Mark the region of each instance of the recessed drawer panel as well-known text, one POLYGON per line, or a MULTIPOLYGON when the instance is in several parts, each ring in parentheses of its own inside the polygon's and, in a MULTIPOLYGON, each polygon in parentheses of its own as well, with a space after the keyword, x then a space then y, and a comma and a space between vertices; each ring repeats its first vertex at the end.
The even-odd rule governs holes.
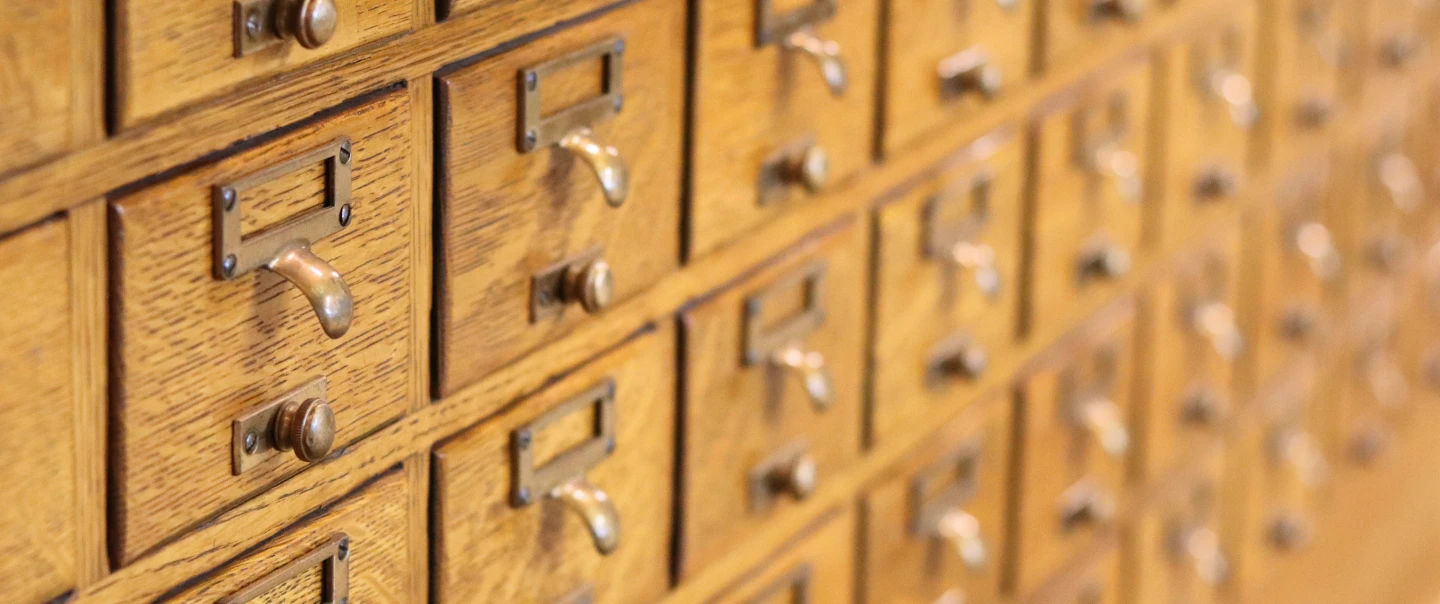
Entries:
POLYGON ((1118 294, 1139 252, 1145 207, 1152 199, 1145 177, 1149 147, 1150 68, 1147 63, 1134 63, 1103 76, 1103 80, 1085 83, 1046 102, 1032 124, 1030 153, 1034 160, 1031 245, 1028 278, 1032 280, 1028 304, 1028 333, 1051 335, 1095 311, 1118 294))
POLYGON ((1163 494, 1129 527, 1124 541, 1126 568, 1123 576, 1130 578, 1126 601, 1131 604, 1143 604, 1155 602, 1182 602, 1198 604, 1222 601, 1222 596, 1231 592, 1236 544, 1228 540, 1236 515, 1230 505, 1232 493, 1226 482, 1224 449, 1215 442, 1204 451, 1197 450, 1184 476, 1169 483, 1163 494))
POLYGON ((875 352, 871 441, 887 442, 932 426, 936 417, 948 417, 969 403, 996 379, 986 367, 1008 359, 1018 326, 1023 175, 1023 157, 1019 141, 1008 128, 982 137, 957 154, 932 179, 877 211, 875 352))
POLYGON ((245 92, 239 85, 265 86, 265 79, 410 30, 415 0, 182 0, 155 2, 148 0, 116 0, 113 57, 116 65, 117 114, 120 127, 128 127, 167 111, 228 91, 245 92))
POLYGON ((825 489, 831 475, 843 473, 858 455, 861 432, 861 392, 866 232, 852 224, 806 241, 795 250, 728 289, 706 297, 698 305, 683 311, 684 405, 681 498, 684 503, 679 568, 685 577, 764 531, 818 489, 825 489))
POLYGON ((414 559, 422 554, 412 551, 413 522, 409 517, 413 486, 408 482, 404 471, 396 469, 370 482, 341 501, 325 507, 317 517, 265 541, 250 554, 194 582, 195 586, 173 595, 174 601, 237 604, 328 602, 414 602, 414 582, 424 580, 410 572, 415 568, 414 559))
POLYGON ((1004 557, 1011 458, 1011 407, 1009 400, 993 400, 951 422, 909 455, 890 478, 864 496, 864 545, 866 602, 929 604, 936 602, 990 602, 999 601, 1004 557))
POLYGON ((1052 71, 1074 62, 1079 58, 1116 44, 1127 35, 1132 35, 1148 12, 1154 8, 1153 0, 1042 0, 1039 17, 1039 55, 1036 62, 1041 71, 1052 71))
POLYGON ((1130 453, 1133 370, 1133 308, 1127 299, 1096 318, 1081 334, 1045 355, 1025 376, 1019 388, 1019 465, 1018 540, 1009 552, 1017 594, 1034 592, 1050 575, 1113 527, 1124 490, 1130 453))
POLYGON ((434 455, 436 599, 441 602, 652 602, 661 600, 668 586, 675 427, 675 335, 669 326, 657 332, 643 335, 575 371, 503 414, 437 445, 434 455))
POLYGON ((730 241, 848 179, 868 165, 873 147, 870 126, 873 122, 878 0, 714 0, 695 4, 697 23, 692 125, 689 253, 696 257, 730 241))
POLYGON ((300 470, 406 412, 417 395, 415 305, 415 208, 409 96, 401 90, 280 136, 271 141, 112 201, 112 286, 115 339, 113 385, 114 525, 113 556, 124 564, 188 526, 300 470))
POLYGON ((451 393, 644 290, 676 267, 679 261, 682 112, 684 101, 684 2, 648 0, 623 7, 592 21, 448 73, 439 77, 440 135, 437 315, 439 394, 451 393))
POLYGON ((887 32, 883 140, 887 154, 920 140, 933 129, 981 111, 1006 97, 1005 90, 1023 86, 1029 75, 1036 0, 981 0, 970 2, 947 0, 889 0, 887 32))
POLYGON ((94 0, 0 0, 0 47, 4 55, 4 77, 0 79, 0 176, 69 150, 101 133, 99 103, 102 74, 97 61, 88 58, 97 55, 101 45, 102 5, 94 0))
POLYGON ((841 603, 855 601, 855 514, 848 509, 832 511, 824 516, 819 527, 810 528, 791 545, 769 555, 764 566, 748 571, 745 579, 706 601, 715 604, 841 603))

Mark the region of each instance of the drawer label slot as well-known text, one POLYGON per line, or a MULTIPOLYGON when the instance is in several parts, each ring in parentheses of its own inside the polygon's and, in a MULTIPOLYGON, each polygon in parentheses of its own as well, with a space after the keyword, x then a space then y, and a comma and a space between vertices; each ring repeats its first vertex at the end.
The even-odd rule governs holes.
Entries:
POLYGON ((217 604, 243 604, 256 600, 278 586, 317 567, 321 569, 322 585, 321 604, 336 604, 349 601, 349 567, 351 540, 344 533, 335 533, 328 541, 318 548, 274 571, 226 598, 219 600, 217 604))

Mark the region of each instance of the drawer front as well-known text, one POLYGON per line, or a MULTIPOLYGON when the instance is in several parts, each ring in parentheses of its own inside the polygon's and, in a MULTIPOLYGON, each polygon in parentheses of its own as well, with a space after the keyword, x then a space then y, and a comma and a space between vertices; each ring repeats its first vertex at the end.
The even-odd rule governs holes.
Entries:
POLYGON ((1273 54, 1272 93, 1261 122, 1267 125, 1267 136, 1273 146, 1273 165, 1287 165, 1295 156, 1312 154, 1325 146, 1327 132, 1336 121, 1340 102, 1340 69, 1349 50, 1345 29, 1347 10, 1340 0, 1277 0, 1257 3, 1274 41, 1268 48, 1273 54))
POLYGON ((951 0, 888 0, 885 88, 883 143, 886 153, 893 153, 924 138, 929 131, 984 110, 1006 96, 1007 89, 1022 85, 1029 78, 1036 0, 986 0, 974 2, 955 2, 951 0))
POLYGON ((1092 561, 1082 571, 1076 582, 1065 593, 1050 601, 1060 604, 1118 604, 1123 601, 1126 577, 1121 574, 1120 553, 1112 547, 1092 561))
POLYGON ((764 566, 750 571, 743 582, 726 589, 720 594, 705 601, 711 604, 767 604, 849 602, 855 601, 855 514, 848 509, 828 514, 819 527, 812 529, 796 543, 769 556, 764 566))
POLYGON ((1411 84, 1421 69, 1430 65, 1427 55, 1435 50, 1429 46, 1425 30, 1426 24, 1425 3, 1408 0, 1377 0, 1373 2, 1355 3, 1353 13, 1365 12, 1360 19, 1365 25, 1365 31, 1358 43, 1360 54, 1357 70, 1364 80, 1365 107, 1371 109, 1379 109, 1391 99, 1408 97, 1412 88, 1411 84))
POLYGON ((1145 479, 1156 479, 1195 448, 1218 435, 1217 430, 1226 423, 1236 404, 1232 386, 1237 362, 1248 344, 1236 314, 1239 290, 1239 267, 1236 256, 1239 240, 1234 229, 1217 233, 1177 262, 1170 277, 1152 288, 1145 308, 1147 341, 1143 355, 1147 360, 1146 394, 1137 421, 1139 467, 1145 479))
POLYGON ((864 503, 865 601, 878 603, 991 602, 1000 599, 1002 561, 1004 557, 1011 453, 1011 406, 1008 401, 990 400, 981 409, 950 422, 904 460, 897 474, 865 495, 864 503))
POLYGON ((1405 298, 1412 284, 1419 245, 1416 225, 1423 224, 1427 211, 1433 203, 1429 191, 1433 176, 1426 174, 1422 161, 1425 156, 1420 138, 1428 138, 1426 131, 1407 132, 1408 111, 1400 110, 1386 116, 1371 132, 1362 150, 1354 160, 1355 177, 1346 184, 1348 191, 1355 191, 1352 203, 1347 204, 1347 240, 1351 242, 1348 250, 1350 306, 1359 309, 1381 300, 1393 303, 1405 298))
POLYGON ((1131 578, 1124 601, 1133 604, 1157 602, 1182 602, 1198 604, 1221 601, 1230 586, 1235 543, 1226 541, 1227 530, 1235 517, 1226 506, 1230 494, 1226 482, 1224 450, 1217 443, 1192 458, 1193 466, 1126 530, 1124 545, 1125 576, 1131 578))
POLYGON ((1131 440, 1129 420, 1132 414, 1133 354, 1133 313, 1128 301, 1110 309, 1094 321, 1078 341, 1070 342, 1051 352, 1042 366, 1026 377, 1020 387, 1020 462, 1019 537, 1011 556, 1018 593, 1032 593, 1052 573, 1093 543, 1096 536, 1112 527, 1125 483, 1131 440))
POLYGON ((680 231, 681 113, 684 102, 684 2, 648 0, 617 9, 599 18, 439 77, 440 128, 438 334, 439 393, 451 393, 644 290, 678 265, 680 231))
POLYGON ((407 95, 399 91, 112 202, 112 295, 116 336, 113 412, 115 469, 115 558, 123 564, 189 525, 306 467, 305 458, 314 460, 357 439, 404 413, 416 401, 414 279, 416 213, 413 201, 410 107, 407 95), (281 425, 306 427, 304 446, 287 448, 281 425))
POLYGON ((116 114, 121 127, 128 127, 160 114, 224 92, 247 92, 243 84, 262 88, 266 79, 365 45, 410 31, 415 0, 316 0, 302 3, 279 0, 181 0, 159 3, 143 0, 116 0, 113 50, 117 76, 116 114))
POLYGON ((396 469, 368 483, 365 488, 330 506, 316 518, 265 541, 250 554, 194 582, 195 586, 174 595, 174 601, 231 604, 334 602, 414 602, 414 582, 424 580, 410 572, 415 566, 413 560, 422 554, 411 549, 417 545, 410 540, 414 523, 409 516, 413 485, 407 482, 405 471, 396 469))
POLYGON ((1030 154, 1034 157, 1032 246, 1029 278, 1033 280, 1028 305, 1028 332, 1052 335, 1096 310, 1118 294, 1139 250, 1145 207, 1150 198, 1145 181, 1149 145, 1150 70, 1147 63, 1138 63, 1114 73, 1093 88, 1073 90, 1054 100, 1032 125, 1030 154))
POLYGON ((1261 116, 1256 86, 1256 41, 1254 33, 1255 10, 1253 4, 1242 2, 1225 18, 1197 24, 1197 28, 1182 42, 1164 51, 1164 69, 1166 136, 1169 142, 1165 149, 1161 238, 1171 244, 1183 241, 1202 227, 1236 215, 1239 195, 1249 182, 1250 136, 1261 116))
POLYGON ((669 326, 631 341, 576 371, 505 413, 439 444, 434 452, 435 596, 439 602, 493 602, 527 600, 551 602, 660 602, 668 586, 675 426, 675 334, 669 326))
POLYGON ((2 0, 0 4, 0 20, 5 26, 0 38, 6 75, 0 81, 0 175, 35 163, 76 147, 100 132, 98 105, 101 73, 87 57, 100 48, 101 24, 101 7, 91 0, 52 0, 44 3, 31 0, 2 0))
POLYGON ((11 487, 0 491, 0 553, 0 590, 8 600, 22 604, 50 602, 75 587, 78 576, 76 504, 77 442, 74 378, 77 360, 73 353, 71 240, 66 221, 55 219, 0 239, 0 279, 7 285, 0 293, 0 307, 6 310, 0 333, 0 442, 4 442, 6 463, 0 464, 0 480, 11 487))
POLYGON ((1017 328, 1019 307, 1023 158, 1019 142, 1008 129, 988 134, 967 147, 935 178, 879 210, 877 215, 876 312, 872 422, 872 442, 885 442, 927 426, 935 417, 947 417, 974 400, 995 379, 984 371, 996 358, 1010 353, 1017 328))
POLYGON ((1147 13, 1155 8, 1153 0, 1041 0, 1039 19, 1039 50, 1036 63, 1042 71, 1052 71, 1089 54, 1093 54, 1108 46, 1113 46, 1135 30, 1147 13))
POLYGON ((868 164, 873 146, 867 127, 873 123, 877 0, 719 0, 696 3, 697 21, 693 138, 690 150, 693 173, 690 185, 689 253, 699 256, 745 233, 852 176, 868 164))
POLYGON ((775 520, 818 488, 824 489, 829 475, 839 475, 857 458, 861 433, 861 389, 864 301, 862 296, 867 242, 864 230, 852 225, 812 240, 750 278, 683 312, 684 395, 682 492, 683 512, 679 570, 685 577, 772 526, 775 520))
POLYGON ((1412 395, 1419 394, 1419 385, 1412 382, 1412 375, 1402 363, 1399 348, 1400 335, 1391 309, 1371 308, 1364 311, 1365 324, 1354 326, 1354 338, 1346 343, 1348 350, 1339 368, 1340 376, 1336 381, 1343 392, 1333 400, 1339 403, 1340 452, 1353 464, 1372 465, 1395 444, 1396 435, 1416 408, 1412 395))

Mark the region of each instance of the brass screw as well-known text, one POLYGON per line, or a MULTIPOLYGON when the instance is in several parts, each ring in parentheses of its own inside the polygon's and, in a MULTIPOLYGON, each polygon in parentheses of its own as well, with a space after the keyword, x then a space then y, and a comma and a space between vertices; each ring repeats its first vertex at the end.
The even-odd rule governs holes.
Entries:
POLYGON ((339 149, 338 157, 341 164, 349 164, 352 157, 352 150, 349 143, 343 143, 339 149))
POLYGON ((528 487, 523 487, 518 490, 516 497, 520 504, 528 504, 531 500, 531 495, 530 491, 528 487))
POLYGON ((233 277, 238 261, 237 257, 232 254, 226 256, 222 261, 222 271, 225 277, 233 277))
POLYGON ((350 543, 348 537, 340 541, 337 547, 337 558, 342 561, 344 561, 348 559, 350 551, 350 543))
POLYGON ((238 196, 236 192, 233 188, 226 188, 221 191, 221 197, 225 211, 232 211, 235 209, 238 196))
POLYGON ((525 76, 525 82, 527 90, 532 91, 536 90, 538 86, 538 75, 534 72, 528 72, 525 76))
POLYGON ((254 454, 258 445, 258 435, 253 430, 246 433, 244 437, 244 449, 247 454, 254 454))
POLYGON ((533 129, 526 131, 524 142, 525 150, 530 150, 534 148, 538 142, 538 132, 533 129))
POLYGON ((339 212, 339 222, 342 227, 348 226, 351 222, 352 218, 352 210, 350 205, 348 204, 342 206, 339 212))
POLYGON ((532 442, 532 434, 527 430, 516 433, 516 444, 518 448, 523 450, 529 448, 532 442))
POLYGON ((264 29, 260 13, 258 10, 249 13, 246 19, 246 31, 248 36, 253 39, 258 39, 262 34, 264 29))

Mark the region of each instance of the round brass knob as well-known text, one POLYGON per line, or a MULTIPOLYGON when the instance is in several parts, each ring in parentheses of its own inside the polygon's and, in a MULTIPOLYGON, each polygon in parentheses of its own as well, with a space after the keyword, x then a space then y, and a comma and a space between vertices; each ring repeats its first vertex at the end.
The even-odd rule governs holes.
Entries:
POLYGON ((1131 268, 1131 259, 1129 253, 1124 249, 1114 245, 1102 245, 1089 250, 1083 254, 1080 262, 1082 278, 1113 279, 1124 276, 1131 268))
POLYGON ((597 313, 609 307, 613 300, 614 292, 614 278, 610 267, 604 259, 595 259, 576 271, 572 279, 570 296, 588 313, 597 313))
POLYGON ((274 422, 272 437, 276 449, 283 451, 293 450, 297 458, 307 463, 317 461, 328 455, 331 450, 336 434, 336 424, 333 409, 322 399, 312 398, 299 403, 289 402, 282 407, 274 422))
POLYGON ((973 343, 965 346, 943 361, 940 368, 951 375, 970 380, 975 380, 980 378, 988 366, 988 352, 982 347, 973 343))
POLYGON ((828 153, 822 146, 812 145, 793 158, 789 166, 787 175, 788 179, 803 186, 809 193, 818 193, 827 184, 829 172, 829 160, 828 153))
POLYGON ((291 7, 284 29, 292 35, 301 46, 308 49, 316 49, 330 41, 338 29, 339 15, 335 0, 296 0, 291 7))
POLYGON ((796 499, 801 500, 806 499, 815 492, 818 484, 818 465, 812 454, 806 453, 797 457, 787 465, 776 469, 771 478, 772 487, 777 491, 788 493, 796 499))
POLYGON ((1303 547, 1309 543, 1313 535, 1313 528, 1308 519, 1293 512, 1283 512, 1273 519, 1270 528, 1270 538, 1275 547, 1282 551, 1293 551, 1303 547))

